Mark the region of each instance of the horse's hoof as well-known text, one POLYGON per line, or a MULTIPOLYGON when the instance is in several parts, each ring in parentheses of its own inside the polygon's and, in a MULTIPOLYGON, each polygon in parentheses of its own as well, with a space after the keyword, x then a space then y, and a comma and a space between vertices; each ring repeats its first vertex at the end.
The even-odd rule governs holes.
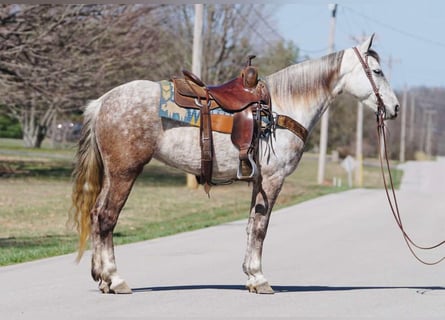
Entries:
POLYGON ((99 280, 99 288, 101 292, 106 294, 110 293, 110 288, 107 282, 103 281, 104 280, 99 280))
POLYGON ((247 289, 252 293, 263 294, 273 294, 275 293, 271 286, 266 282, 261 284, 255 285, 247 285, 247 289))
POLYGON ((260 284, 256 286, 256 293, 261 294, 273 294, 275 293, 271 286, 266 282, 267 283, 260 284))
POLYGON ((110 290, 112 293, 119 294, 132 294, 132 292, 131 288, 127 285, 125 281, 123 281, 121 282, 115 286, 111 285, 110 290))

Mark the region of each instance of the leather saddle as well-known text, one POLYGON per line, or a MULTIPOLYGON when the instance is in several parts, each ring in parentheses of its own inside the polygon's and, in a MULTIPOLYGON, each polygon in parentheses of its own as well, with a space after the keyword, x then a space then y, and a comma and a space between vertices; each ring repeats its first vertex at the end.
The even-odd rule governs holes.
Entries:
POLYGON ((220 108, 234 115, 226 121, 232 121, 231 139, 233 144, 239 149, 239 156, 240 162, 237 174, 238 180, 250 180, 256 176, 258 172, 257 165, 259 138, 263 129, 260 118, 266 115, 271 123, 273 122, 271 110, 271 99, 265 83, 258 79, 258 73, 257 68, 251 65, 251 60, 256 56, 249 56, 247 64, 238 77, 226 83, 216 86, 207 86, 195 75, 189 71, 183 70, 184 78, 174 78, 175 94, 175 103, 181 107, 199 109, 201 114, 200 120, 201 174, 198 181, 205 186, 207 193, 212 183, 212 173, 214 150, 212 135, 212 126, 215 122, 213 118, 218 115, 211 115, 210 111, 216 108, 220 108))

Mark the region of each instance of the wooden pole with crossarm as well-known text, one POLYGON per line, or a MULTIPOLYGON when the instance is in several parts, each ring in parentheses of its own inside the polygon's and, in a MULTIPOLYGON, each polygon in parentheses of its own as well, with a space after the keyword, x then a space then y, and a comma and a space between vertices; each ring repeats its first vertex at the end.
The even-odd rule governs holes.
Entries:
MULTIPOLYGON (((203 18, 203 4, 195 4, 195 12, 194 31, 193 44, 192 67, 192 72, 200 78, 201 77, 202 45, 203 18)), ((187 174, 187 187, 195 189, 198 188, 198 184, 195 175, 191 174, 187 174)))

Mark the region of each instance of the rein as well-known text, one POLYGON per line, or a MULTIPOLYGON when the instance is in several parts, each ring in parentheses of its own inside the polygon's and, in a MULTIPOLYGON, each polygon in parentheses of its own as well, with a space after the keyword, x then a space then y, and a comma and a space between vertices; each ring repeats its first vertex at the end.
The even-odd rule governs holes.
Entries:
POLYGON ((353 48, 367 76, 377 99, 377 106, 378 106, 376 114, 377 118, 377 131, 379 147, 379 156, 381 169, 386 195, 394 218, 403 236, 405 242, 412 255, 420 262, 426 265, 436 265, 445 260, 445 256, 433 262, 426 261, 419 257, 414 250, 414 248, 422 250, 431 250, 439 247, 445 244, 445 240, 432 246, 421 246, 415 243, 406 232, 403 225, 396 196, 391 172, 388 157, 385 128, 384 119, 386 112, 385 106, 378 89, 372 76, 372 72, 367 61, 365 61, 356 47, 353 48), (389 180, 389 187, 384 170, 384 161, 385 159, 389 180), (382 154, 381 141, 383 140, 384 155, 382 154), (391 197, 389 189, 391 189, 392 199, 391 197))

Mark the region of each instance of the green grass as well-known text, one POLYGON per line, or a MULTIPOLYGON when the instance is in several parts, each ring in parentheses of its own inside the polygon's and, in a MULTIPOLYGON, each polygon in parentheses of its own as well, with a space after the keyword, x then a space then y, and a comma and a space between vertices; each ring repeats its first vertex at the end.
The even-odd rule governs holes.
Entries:
MULTIPOLYGON (((67 213, 70 208, 71 183, 70 179, 73 163, 73 150, 47 150, 48 156, 42 156, 41 150, 24 150, 16 146, 11 146, 0 138, 0 265, 7 265, 76 251, 77 239, 75 232, 66 228, 67 213), (2 170, 6 166, 11 172, 2 175, 2 170), (2 153, 3 150, 16 150, 13 154, 2 153), (35 157, 28 154, 35 153, 35 157)), ((251 187, 246 183, 235 183, 231 185, 212 188, 210 200, 201 188, 194 190, 185 187, 185 176, 182 172, 154 161, 147 166, 137 181, 121 214, 115 233, 115 244, 121 244, 155 238, 211 226, 248 217, 251 187)), ((309 154, 303 157, 298 170, 287 179, 278 199, 275 209, 284 207, 329 193, 343 191, 348 188, 336 188, 329 184, 320 186, 315 183, 317 167, 316 156, 309 154)), ((379 167, 365 167, 365 187, 382 187, 379 167)), ((330 162, 327 166, 327 181, 331 181, 334 176, 339 177, 346 182, 346 176, 339 164, 330 162)), ((400 180, 400 172, 394 170, 396 183, 400 180)))
POLYGON ((72 252, 74 247, 75 249, 77 239, 73 236, 51 235, 38 236, 28 237, 24 236, 16 238, 14 237, 4 238, 0 238, 0 265, 7 265, 49 257, 60 255, 72 252))

